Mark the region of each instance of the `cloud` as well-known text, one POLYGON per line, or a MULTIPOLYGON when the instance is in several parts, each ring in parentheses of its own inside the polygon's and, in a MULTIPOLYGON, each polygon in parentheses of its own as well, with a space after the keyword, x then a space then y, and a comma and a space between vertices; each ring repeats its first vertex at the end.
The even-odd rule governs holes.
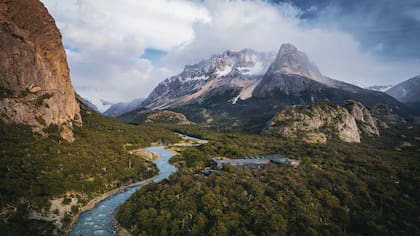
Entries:
POLYGON ((132 0, 111 1, 79 0, 67 1, 53 0, 42 0, 54 17, 62 33, 71 70, 72 80, 77 92, 98 104, 101 98, 113 102, 126 101, 147 96, 158 82, 181 71, 185 64, 192 64, 226 50, 240 50, 244 48, 250 48, 261 51, 277 51, 282 43, 292 43, 309 56, 326 76, 345 81, 364 85, 396 83, 419 73, 420 60, 397 60, 392 62, 381 60, 377 53, 387 52, 387 44, 378 42, 369 47, 364 46, 351 34, 336 27, 327 27, 325 21, 333 21, 337 16, 338 8, 331 7, 320 10, 315 6, 303 10, 289 3, 272 4, 267 1, 207 0, 194 2, 186 0, 173 1, 167 0, 142 1, 132 0), (167 52, 160 64, 143 55, 146 49, 167 52), (325 18, 313 20, 302 17, 315 12, 325 14, 325 18))
MULTIPOLYGON (((273 5, 265 1, 213 1, 204 1, 204 6, 208 9, 211 19, 211 23, 195 23, 194 28, 195 36, 194 40, 169 52, 165 60, 168 66, 179 67, 186 63, 194 63, 213 54, 221 52, 228 49, 237 50, 244 48, 251 48, 263 51, 277 51, 282 43, 292 43, 307 54, 318 66, 323 74, 336 79, 361 85, 384 84, 395 83, 419 73, 420 64, 418 60, 388 62, 380 59, 376 54, 379 49, 383 49, 383 45, 377 44, 369 48, 362 47, 360 43, 350 34, 337 29, 323 28, 321 24, 309 24, 300 16, 306 13, 295 6, 288 3, 273 5)), ((335 8, 331 8, 331 15, 336 15, 335 8)), ((316 8, 309 8, 311 12, 316 8)))
POLYGON ((102 107, 99 100, 103 99, 114 102, 129 101, 135 98, 146 97, 158 82, 173 73, 164 67, 155 67, 152 62, 145 58, 140 58, 146 49, 152 48, 165 51, 194 38, 193 23, 199 21, 205 22, 209 20, 206 9, 188 1, 173 1, 165 0, 143 1, 130 0, 114 1, 76 0, 71 1, 43 0, 43 2, 54 17, 63 35, 63 39, 71 71, 72 80, 77 92, 94 102, 98 107, 102 107))

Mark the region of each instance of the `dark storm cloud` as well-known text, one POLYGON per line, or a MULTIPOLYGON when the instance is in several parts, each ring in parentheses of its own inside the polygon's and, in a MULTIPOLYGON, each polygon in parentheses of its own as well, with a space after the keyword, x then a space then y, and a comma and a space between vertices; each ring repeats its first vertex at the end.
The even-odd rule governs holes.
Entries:
POLYGON ((387 59, 420 59, 420 0, 360 0, 356 1, 346 0, 337 1, 329 0, 296 0, 290 1, 278 0, 274 0, 273 3, 286 2, 290 2, 303 10, 301 18, 306 20, 308 25, 321 25, 326 28, 339 29, 350 33, 359 40, 364 48, 378 48, 377 53, 387 59))

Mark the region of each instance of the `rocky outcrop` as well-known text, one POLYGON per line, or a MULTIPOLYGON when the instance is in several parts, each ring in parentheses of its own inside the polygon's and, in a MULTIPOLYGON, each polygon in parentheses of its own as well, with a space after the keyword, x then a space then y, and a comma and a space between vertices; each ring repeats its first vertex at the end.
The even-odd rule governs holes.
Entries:
POLYGON ((366 134, 370 136, 378 136, 380 135, 379 130, 377 126, 377 119, 373 117, 370 111, 360 103, 355 101, 347 101, 345 105, 344 106, 354 118, 356 121, 360 130, 366 134))
POLYGON ((61 35, 53 19, 40 1, 36 0, 26 0, 12 1, 2 0, 0 4, 0 103, 0 117, 3 122, 25 124, 31 126, 35 132, 44 133, 44 129, 52 125, 57 125, 62 138, 70 142, 74 140, 73 133, 73 126, 81 124, 80 110, 70 78, 65 52, 62 44, 61 35))
POLYGON ((345 142, 353 142, 360 143, 362 134, 377 136, 379 135, 379 130, 376 123, 377 123, 368 110, 360 103, 353 101, 349 101, 343 106, 338 105, 331 103, 320 103, 310 106, 293 106, 285 109, 274 116, 269 122, 263 132, 279 134, 284 137, 301 138, 305 141, 312 143, 324 143, 329 139, 337 138, 345 142))
POLYGON ((172 124, 185 125, 191 124, 193 123, 189 121, 186 116, 181 113, 174 112, 170 111, 157 111, 151 113, 147 115, 144 121, 144 123, 168 123, 172 124))

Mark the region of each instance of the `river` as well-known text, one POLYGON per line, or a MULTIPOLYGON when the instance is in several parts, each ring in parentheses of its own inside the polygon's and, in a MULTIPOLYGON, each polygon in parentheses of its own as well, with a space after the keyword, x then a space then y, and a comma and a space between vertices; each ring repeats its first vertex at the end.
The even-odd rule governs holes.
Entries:
MULTIPOLYGON (((109 236, 117 234, 117 225, 113 217, 113 215, 118 206, 122 204, 136 191, 146 184, 141 184, 136 186, 126 188, 124 192, 117 193, 102 201, 96 204, 94 208, 90 210, 81 213, 77 221, 69 235, 72 236, 81 236, 102 235, 109 236)), ((159 155, 159 158, 154 161, 154 162, 159 170, 159 173, 153 179, 154 182, 158 182, 169 177, 172 173, 176 172, 177 168, 169 163, 170 158, 175 155, 174 152, 169 151, 163 146, 152 146, 146 149, 159 155)), ((183 136, 183 139, 195 140, 196 138, 187 136, 183 136)), ((201 144, 206 142, 206 140, 200 140, 201 144)))

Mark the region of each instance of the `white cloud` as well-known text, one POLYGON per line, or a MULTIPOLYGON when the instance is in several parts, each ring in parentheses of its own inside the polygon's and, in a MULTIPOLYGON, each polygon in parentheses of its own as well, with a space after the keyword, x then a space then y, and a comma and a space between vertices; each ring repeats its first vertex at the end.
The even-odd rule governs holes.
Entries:
POLYGON ((65 44, 73 82, 77 92, 96 103, 100 107, 99 101, 102 99, 114 102, 127 101, 141 97, 146 97, 156 84, 165 77, 173 73, 166 68, 155 68, 149 60, 139 58, 143 53, 145 48, 156 48, 162 50, 168 50, 180 44, 194 39, 193 23, 199 21, 205 22, 209 20, 206 9, 188 1, 173 1, 165 0, 143 1, 129 0, 117 1, 73 0, 75 1, 42 0, 54 17, 63 35, 63 40, 65 44))
POLYGON ((398 62, 388 62, 380 61, 375 55, 379 48, 375 47, 370 50, 362 50, 358 43, 350 34, 345 32, 324 30, 315 26, 308 27, 305 21, 300 19, 301 10, 289 4, 275 6, 263 1, 213 1, 204 2, 212 20, 211 23, 198 23, 194 24, 195 39, 188 44, 176 48, 169 53, 166 59, 167 63, 175 67, 179 67, 184 63, 193 63, 199 60, 228 49, 237 50, 244 48, 251 48, 264 51, 277 51, 282 43, 292 43, 307 54, 318 66, 324 75, 340 80, 357 84, 388 84, 407 79, 411 76, 420 73, 420 61, 398 62))
POLYGON ((289 4, 285 4, 274 6, 264 1, 210 0, 195 2, 184 0, 173 1, 167 0, 142 1, 132 0, 111 1, 79 0, 70 1, 50 0, 42 0, 55 18, 62 33, 64 42, 67 47, 68 58, 71 69, 72 79, 76 89, 81 95, 96 101, 102 99, 117 102, 146 96, 159 81, 181 70, 185 64, 192 64, 217 53, 227 50, 239 50, 247 48, 263 51, 277 51, 282 43, 292 43, 309 56, 326 76, 345 81, 364 85, 394 83, 419 73, 420 61, 400 62, 389 63, 378 60, 375 56, 378 50, 377 46, 367 51, 361 49, 358 42, 349 34, 345 32, 323 30, 321 24, 308 24, 300 18, 301 10, 289 4), (147 59, 139 59, 145 48, 154 48, 169 51, 158 69, 147 59))

